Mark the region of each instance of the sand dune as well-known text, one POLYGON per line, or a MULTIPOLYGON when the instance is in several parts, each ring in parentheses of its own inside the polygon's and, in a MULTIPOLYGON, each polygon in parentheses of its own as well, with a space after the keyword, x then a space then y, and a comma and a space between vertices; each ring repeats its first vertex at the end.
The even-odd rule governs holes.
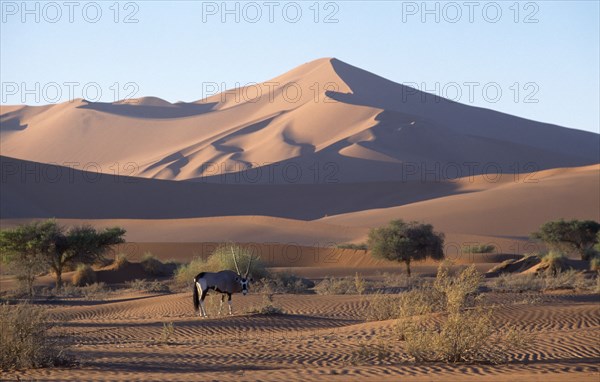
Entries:
POLYGON ((516 182, 513 175, 504 175, 496 182, 487 182, 484 177, 475 178, 472 183, 465 179, 461 185, 474 191, 390 208, 371 210, 326 217, 318 221, 338 225, 360 227, 370 227, 382 225, 392 219, 397 218, 430 222, 439 230, 449 233, 468 233, 476 235, 504 237, 513 237, 526 236, 546 221, 562 218, 569 219, 574 218, 600 220, 600 166, 596 165, 578 168, 549 170, 521 177, 516 182))
POLYGON ((498 168, 505 172, 521 172, 558 167, 587 165, 600 162, 598 150, 599 135, 536 122, 491 111, 459 104, 418 92, 337 60, 327 58, 310 62, 264 83, 226 91, 196 102, 171 104, 158 98, 150 97, 113 103, 94 103, 79 99, 68 103, 39 107, 2 107, 1 122, 2 155, 44 163, 68 163, 93 164, 103 172, 173 180, 206 180, 212 182, 223 182, 221 175, 243 172, 241 183, 286 183, 286 174, 293 177, 296 183, 334 182, 391 181, 408 176, 420 179, 420 172, 440 166, 443 171, 485 173, 498 168))

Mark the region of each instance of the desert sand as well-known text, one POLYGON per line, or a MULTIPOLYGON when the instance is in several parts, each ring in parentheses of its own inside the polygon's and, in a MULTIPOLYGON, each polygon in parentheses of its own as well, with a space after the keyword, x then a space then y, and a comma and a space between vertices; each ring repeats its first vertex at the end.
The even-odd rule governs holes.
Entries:
MULTIPOLYGON (((339 244, 364 242, 370 229, 397 218, 427 222, 446 235, 446 256, 459 265, 473 264, 483 273, 503 261, 539 249, 528 237, 544 222, 559 218, 600 220, 600 135, 456 103, 400 85, 332 57, 306 63, 266 82, 221 93, 191 103, 170 103, 154 96, 103 104, 82 100, 47 106, 0 105, 1 228, 54 217, 63 225, 124 226, 128 243, 113 249, 109 256, 124 252, 134 262, 150 251, 162 260, 189 261, 195 256, 207 257, 219 243, 236 242, 252 247, 273 271, 287 270, 317 282, 327 276, 353 276, 357 272, 368 278, 379 278, 383 272, 401 273, 399 264, 373 259, 367 251, 337 248, 339 244), (473 244, 494 244, 494 254, 464 254, 461 247, 473 244)), ((492 292, 500 305, 495 318, 499 328, 514 324, 534 335, 536 344, 527 352, 511 354, 508 365, 415 364, 407 359, 400 341, 393 341, 392 361, 353 362, 353 353, 378 335, 392 339, 394 321, 365 322, 368 295, 274 295, 274 300, 286 313, 275 315, 245 314, 243 310, 260 302, 262 295, 234 296, 235 316, 201 319, 194 315, 190 291, 165 294, 153 294, 120 289, 105 300, 66 299, 41 302, 80 358, 80 366, 4 373, 1 380, 141 381, 176 380, 329 380, 439 380, 526 381, 598 380, 600 376, 600 310, 598 295, 574 290, 528 296, 492 292), (175 330, 169 343, 158 342, 164 323, 173 323, 175 330)), ((416 277, 433 277, 438 264, 430 261, 413 264, 416 277)), ((134 272, 105 279, 112 288, 144 274, 134 272)), ((16 285, 13 276, 1 275, 0 289, 5 292, 16 285)), ((51 275, 39 277, 38 286, 52 287, 51 275)))

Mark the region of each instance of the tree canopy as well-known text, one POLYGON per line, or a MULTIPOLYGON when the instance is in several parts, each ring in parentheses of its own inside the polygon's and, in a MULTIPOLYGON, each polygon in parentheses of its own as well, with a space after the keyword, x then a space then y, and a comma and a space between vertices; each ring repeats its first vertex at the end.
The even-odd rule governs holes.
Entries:
POLYGON ((410 262, 414 260, 422 260, 429 258, 439 260, 444 258, 443 246, 444 240, 444 234, 434 232, 432 225, 415 222, 411 222, 407 223, 402 220, 393 220, 387 226, 373 229, 369 233, 368 246, 373 256, 393 261, 404 262, 409 277, 411 273, 410 266, 410 262))
POLYGON ((570 251, 574 251, 580 255, 583 260, 587 260, 591 249, 597 244, 599 239, 598 235, 600 231, 600 223, 592 220, 573 220, 567 221, 561 219, 544 223, 537 232, 532 233, 532 238, 540 240, 552 247, 563 250, 570 251))
POLYGON ((81 263, 90 264, 102 259, 104 255, 110 246, 124 242, 125 229, 118 227, 114 227, 98 230, 88 225, 74 226, 67 229, 57 223, 53 218, 43 222, 34 222, 0 232, 0 249, 4 258, 9 262, 24 267, 28 264, 35 264, 38 269, 51 270, 55 273, 57 290, 62 287, 62 274, 65 267, 81 263))

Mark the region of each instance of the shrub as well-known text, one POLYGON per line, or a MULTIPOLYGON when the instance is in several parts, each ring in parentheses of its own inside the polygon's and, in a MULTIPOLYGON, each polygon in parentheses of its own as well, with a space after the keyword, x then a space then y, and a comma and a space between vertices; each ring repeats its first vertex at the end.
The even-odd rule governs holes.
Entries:
POLYGON ((193 286, 193 278, 201 272, 207 270, 206 261, 200 257, 196 257, 188 264, 182 264, 176 269, 174 277, 175 285, 180 288, 188 288, 193 286))
POLYGON ((273 272, 268 277, 256 281, 250 286, 253 291, 268 293, 292 293, 297 294, 306 293, 309 288, 315 286, 312 282, 304 279, 294 274, 287 272, 273 272))
POLYGON ((117 270, 121 269, 125 266, 130 263, 128 259, 126 254, 120 253, 122 254, 117 254, 113 263, 114 265, 114 269, 117 270))
POLYGON ((546 271, 553 275, 555 275, 559 272, 566 267, 566 257, 564 253, 557 250, 552 250, 546 253, 540 253, 539 256, 543 264, 547 267, 546 271))
POLYGON ((445 320, 440 323, 432 323, 428 325, 418 321, 410 321, 403 326, 402 333, 405 340, 405 351, 418 362, 447 362, 451 363, 466 362, 482 362, 499 363, 506 362, 512 352, 526 348, 530 343, 532 337, 512 327, 499 334, 494 327, 493 310, 482 306, 478 306, 470 310, 455 311, 448 314, 445 320))
POLYGON ((79 264, 73 276, 72 281, 73 286, 83 286, 95 283, 96 281, 96 274, 90 265, 84 264, 79 264))
POLYGON ((369 297, 369 303, 366 311, 365 318, 368 321, 375 321, 395 319, 400 316, 400 301, 401 297, 394 295, 375 293, 369 297))
POLYGON ((496 246, 492 245, 467 245, 469 246, 464 246, 462 251, 465 253, 475 254, 482 253, 490 253, 494 252, 496 246))
POLYGON ((72 363, 72 359, 65 354, 63 346, 59 346, 55 338, 51 337, 48 333, 51 326, 42 307, 37 307, 24 304, 14 306, 0 305, 0 323, 1 327, 0 334, 0 369, 5 370, 33 368, 66 365, 72 363))
POLYGON ((144 270, 148 273, 153 276, 159 276, 167 274, 165 270, 165 265, 159 260, 151 253, 147 251, 142 259, 141 264, 144 270))
POLYGON ((130 289, 147 292, 156 293, 169 293, 170 291, 169 287, 165 284, 158 281, 150 281, 138 279, 131 281, 127 282, 126 284, 130 289))
POLYGON ((359 295, 362 295, 365 291, 366 287, 366 283, 363 277, 361 277, 356 271, 354 281, 354 285, 355 289, 359 295))
POLYGON ((539 291, 544 288, 544 282, 541 278, 532 273, 526 274, 521 274, 503 273, 491 282, 491 288, 494 290, 504 292, 512 292, 539 291))
POLYGON ((337 248, 341 249, 345 249, 360 250, 367 251, 368 249, 368 247, 366 243, 355 244, 351 243, 346 243, 348 244, 340 244, 336 246, 337 248))
MULTIPOLYGON (((433 295, 433 302, 441 296, 441 300, 438 304, 445 312, 445 318, 440 321, 425 320, 414 317, 402 320, 399 324, 399 329, 405 341, 405 350, 411 358, 419 362, 427 361, 458 362, 487 362, 498 363, 506 361, 512 351, 525 348, 530 343, 531 338, 513 327, 499 334, 494 327, 493 312, 491 308, 483 306, 476 297, 481 280, 481 276, 472 266, 463 270, 456 276, 450 276, 448 268, 440 266, 433 288, 438 293, 433 295)), ((427 304, 414 304, 423 307, 427 304)))
POLYGON ((326 277, 315 286, 315 292, 320 295, 330 295, 351 294, 355 294, 357 293, 355 284, 353 278, 349 277, 340 278, 330 277, 326 277))
POLYGON ((206 262, 206 268, 204 271, 216 272, 222 270, 231 270, 237 272, 236 266, 233 257, 234 253, 235 254, 237 265, 242 276, 245 274, 248 269, 248 265, 251 260, 251 268, 249 271, 249 276, 251 276, 256 280, 257 280, 267 277, 269 274, 264 263, 258 258, 252 254, 251 250, 242 247, 234 244, 220 245, 208 258, 206 262))

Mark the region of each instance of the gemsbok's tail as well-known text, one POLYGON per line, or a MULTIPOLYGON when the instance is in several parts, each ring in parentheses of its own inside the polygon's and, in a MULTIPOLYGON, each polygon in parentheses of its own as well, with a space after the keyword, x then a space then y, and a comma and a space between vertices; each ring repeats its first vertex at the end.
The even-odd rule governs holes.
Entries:
POLYGON ((195 278, 194 276, 193 291, 193 302, 195 311, 198 312, 200 303, 198 290, 197 285, 197 278, 199 276, 196 276, 195 278))

